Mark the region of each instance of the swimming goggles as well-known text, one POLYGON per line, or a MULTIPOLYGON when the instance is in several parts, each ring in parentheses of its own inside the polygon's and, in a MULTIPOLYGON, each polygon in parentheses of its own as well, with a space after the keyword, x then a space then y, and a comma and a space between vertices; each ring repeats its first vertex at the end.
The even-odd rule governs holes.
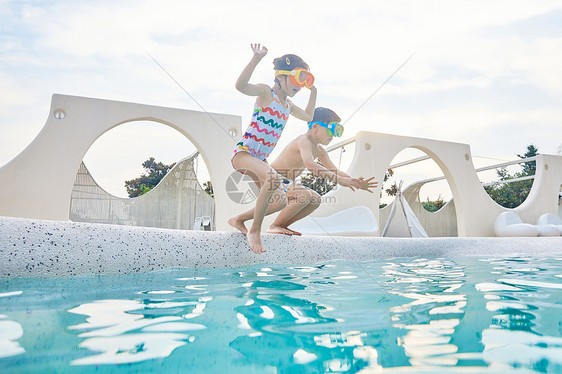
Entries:
POLYGON ((310 88, 313 86, 315 78, 309 71, 303 68, 297 68, 290 71, 284 70, 276 70, 274 75, 288 75, 291 79, 292 83, 297 86, 302 87, 307 86, 305 87, 310 88))
POLYGON ((319 121, 312 121, 314 122, 309 122, 309 128, 311 128, 313 124, 317 124, 328 129, 331 133, 332 135, 336 137, 340 137, 343 135, 344 127, 340 123, 336 122, 331 122, 327 124, 323 122, 319 121))

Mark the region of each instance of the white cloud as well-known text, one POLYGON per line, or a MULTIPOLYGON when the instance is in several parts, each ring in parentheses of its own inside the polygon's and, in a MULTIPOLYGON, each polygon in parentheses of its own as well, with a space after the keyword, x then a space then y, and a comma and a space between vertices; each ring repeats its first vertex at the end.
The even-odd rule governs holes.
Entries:
MULTIPOLYGON (((562 120, 558 96, 562 88, 562 35, 523 35, 520 22, 535 17, 540 25, 541 15, 559 8, 559 1, 368 1, 285 1, 282 7, 261 1, 104 1, 27 2, 0 1, 0 21, 5 25, 0 34, 0 130, 4 135, 0 140, 0 166, 8 161, 33 138, 44 122, 52 93, 96 97, 197 110, 201 109, 147 56, 148 51, 206 110, 243 116, 243 126, 249 121, 253 99, 234 91, 234 83, 251 56, 250 42, 262 42, 271 50, 256 70, 251 81, 272 83, 272 59, 284 53, 297 53, 307 61, 316 76, 319 90, 318 106, 331 106, 345 119, 350 117, 386 78, 412 53, 417 53, 394 78, 355 115, 346 130, 346 136, 362 129, 465 142, 482 154, 507 155, 522 151, 527 140, 534 140, 542 151, 553 151, 560 142, 552 137, 562 120), (515 126, 520 133, 507 131, 510 126, 515 126), (533 126, 531 136, 524 126, 533 126), (506 132, 512 140, 506 141, 506 132)), ((306 129, 302 121, 292 120, 279 145, 279 149, 293 137, 306 129)), ((294 98, 298 105, 305 106, 308 94, 304 91, 294 98)))

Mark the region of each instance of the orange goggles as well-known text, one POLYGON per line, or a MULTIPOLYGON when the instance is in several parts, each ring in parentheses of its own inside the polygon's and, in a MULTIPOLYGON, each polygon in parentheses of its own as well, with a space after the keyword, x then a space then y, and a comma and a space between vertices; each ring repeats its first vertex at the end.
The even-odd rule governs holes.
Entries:
POLYGON ((307 86, 305 87, 310 88, 313 86, 315 78, 309 71, 303 68, 297 68, 290 71, 282 70, 276 70, 274 75, 286 75, 290 77, 293 84, 297 86, 302 87, 307 86))

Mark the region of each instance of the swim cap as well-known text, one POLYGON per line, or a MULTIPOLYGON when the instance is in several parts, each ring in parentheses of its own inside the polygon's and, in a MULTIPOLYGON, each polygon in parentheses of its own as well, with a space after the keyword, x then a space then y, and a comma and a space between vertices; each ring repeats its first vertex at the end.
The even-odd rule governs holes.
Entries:
POLYGON ((273 62, 274 66, 274 70, 279 70, 290 71, 296 68, 304 68, 309 70, 309 66, 299 56, 292 54, 287 54, 277 58, 275 58, 273 62))
POLYGON ((341 118, 333 111, 327 108, 321 107, 317 107, 314 112, 313 119, 311 122, 316 121, 327 123, 332 122, 341 122, 341 118))

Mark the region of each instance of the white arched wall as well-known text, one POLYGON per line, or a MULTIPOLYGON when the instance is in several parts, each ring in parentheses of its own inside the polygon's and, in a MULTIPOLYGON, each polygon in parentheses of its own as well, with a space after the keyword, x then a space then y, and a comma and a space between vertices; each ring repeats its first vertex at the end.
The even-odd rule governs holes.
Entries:
MULTIPOLYGON (((216 224, 218 230, 233 230, 227 224, 227 219, 244 209, 228 198, 225 189, 226 179, 233 171, 230 161, 232 151, 241 133, 241 118, 237 116, 209 113, 139 104, 54 94, 46 124, 32 143, 14 159, 0 169, 0 216, 61 220, 68 220, 72 187, 79 165, 88 149, 98 137, 117 125, 133 121, 150 120, 171 126, 189 139, 199 150, 208 168, 216 199, 216 224), (62 109, 66 116, 61 119, 55 118, 55 113, 62 109), (229 131, 235 131, 236 135, 230 136, 229 131)), ((348 173, 354 176, 375 177, 380 184, 393 158, 403 149, 416 148, 425 152, 439 165, 448 181, 455 202, 458 236, 494 236, 493 223, 499 213, 509 210, 498 205, 484 191, 474 169, 468 145, 442 141, 369 132, 359 132, 356 136, 355 154, 348 173)), ((533 223, 544 213, 558 213, 558 196, 562 178, 562 156, 542 155, 537 158, 536 177, 526 202, 514 209, 525 222, 533 223)), ((326 202, 313 215, 321 217, 355 206, 368 206, 379 222, 379 200, 381 185, 371 194, 364 191, 353 192, 346 188, 339 188, 326 195, 326 202)))
MULTIPOLYGON (((402 150, 408 148, 417 148, 429 155, 442 170, 449 184, 455 204, 458 236, 495 236, 493 229, 495 219, 501 212, 509 210, 495 203, 484 190, 474 169, 469 145, 423 138, 409 137, 370 132, 359 132, 356 136, 355 154, 348 172, 351 176, 375 177, 379 184, 373 194, 363 191, 352 192, 349 188, 340 188, 325 195, 325 203, 312 214, 318 217, 326 216, 347 208, 358 206, 368 206, 380 222, 379 207, 381 184, 385 173, 394 157, 402 150)), ((546 213, 557 213, 559 188, 562 181, 562 156, 542 155, 537 158, 537 170, 533 186, 525 202, 513 210, 518 213, 525 222, 535 223, 540 215, 546 213)))
POLYGON ((15 158, 7 164, 0 168, 0 216, 5 216, 57 220, 68 220, 72 188, 79 165, 87 151, 97 138, 115 126, 128 122, 146 120, 158 122, 172 127, 184 135, 196 146, 208 167, 210 178, 215 190, 217 230, 228 230, 227 219, 240 211, 240 207, 229 199, 224 188, 227 177, 233 170, 229 160, 235 145, 241 132, 241 118, 237 116, 154 106, 131 103, 53 94, 49 116, 44 127, 31 144, 15 158), (63 110, 66 116, 61 119, 55 118, 55 112, 63 110), (229 136, 230 131, 235 131, 237 135, 229 136))

